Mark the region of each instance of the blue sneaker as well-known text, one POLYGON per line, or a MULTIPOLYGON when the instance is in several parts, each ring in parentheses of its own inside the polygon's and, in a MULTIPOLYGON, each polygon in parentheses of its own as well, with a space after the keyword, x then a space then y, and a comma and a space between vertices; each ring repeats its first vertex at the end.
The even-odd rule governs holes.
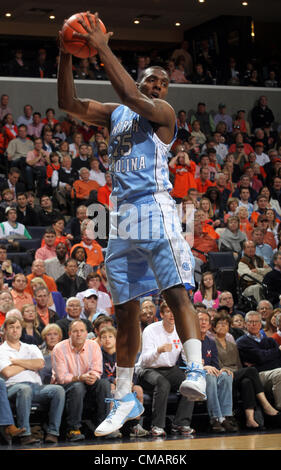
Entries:
POLYGON ((104 401, 109 402, 113 402, 113 407, 106 419, 96 428, 95 433, 96 436, 104 436, 112 433, 117 430, 121 428, 126 421, 134 419, 138 417, 144 412, 144 408, 137 398, 135 393, 129 393, 121 399, 108 398, 104 401))
POLYGON ((189 363, 187 366, 182 368, 186 370, 186 378, 180 386, 179 390, 181 394, 191 401, 201 401, 206 400, 206 373, 204 369, 193 363, 189 363))

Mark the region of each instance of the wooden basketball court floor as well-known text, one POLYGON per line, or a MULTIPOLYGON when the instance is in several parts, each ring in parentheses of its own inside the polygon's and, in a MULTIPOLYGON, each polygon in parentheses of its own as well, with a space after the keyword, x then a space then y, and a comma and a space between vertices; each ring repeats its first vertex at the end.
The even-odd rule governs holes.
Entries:
MULTIPOLYGON (((60 443, 54 446, 49 446, 43 444, 38 447, 29 447, 29 450, 41 450, 45 451, 50 450, 71 451, 75 450, 91 452, 96 451, 104 451, 112 454, 115 451, 169 451, 173 452, 177 450, 183 451, 200 450, 214 451, 223 450, 223 451, 230 450, 245 450, 249 451, 254 450, 281 450, 281 435, 280 430, 277 431, 239 434, 208 436, 200 435, 192 437, 175 437, 167 438, 127 439, 107 441, 100 438, 92 441, 87 440, 82 443, 60 443)), ((20 450, 19 446, 16 450, 20 450)))

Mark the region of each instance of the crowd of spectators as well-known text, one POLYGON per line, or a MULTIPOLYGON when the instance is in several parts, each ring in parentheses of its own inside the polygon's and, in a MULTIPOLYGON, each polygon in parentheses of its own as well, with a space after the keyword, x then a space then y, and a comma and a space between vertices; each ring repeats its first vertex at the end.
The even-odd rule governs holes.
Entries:
MULTIPOLYGON (((172 83, 210 85, 221 85, 263 87, 280 87, 281 73, 281 62, 277 57, 266 61, 255 58, 245 60, 240 57, 229 56, 225 58, 220 55, 212 48, 207 40, 201 40, 198 51, 191 51, 189 42, 185 40, 175 49, 160 51, 154 49, 149 53, 130 54, 123 51, 115 51, 119 59, 127 70, 136 80, 140 78, 142 71, 150 65, 160 65, 166 69, 172 83)), ((40 47, 33 59, 26 60, 24 50, 18 48, 6 64, 0 64, 0 74, 4 76, 45 78, 57 78, 59 55, 55 56, 45 48, 40 47)), ((98 57, 94 56, 88 59, 79 59, 74 57, 73 73, 74 79, 91 80, 107 80, 106 72, 98 57)))
MULTIPOLYGON (((59 121, 50 107, 43 116, 29 104, 25 104, 22 116, 14 116, 7 95, 2 94, 0 106, 2 124, 0 134, 1 155, 0 206, 0 323, 1 331, 0 372, 7 385, 8 396, 25 446, 38 443, 30 427, 30 407, 33 402, 44 404, 49 399, 49 422, 44 430, 46 443, 57 443, 60 433, 62 412, 65 408, 66 437, 71 442, 85 439, 83 417, 91 402, 90 415, 93 430, 106 416, 115 382, 116 355, 115 346, 116 336, 114 310, 107 281, 104 259, 108 234, 109 198, 112 189, 108 153, 108 130, 79 122, 67 115, 59 121), (93 222, 97 209, 103 212, 104 233, 93 222)), ((238 426, 234 416, 238 402, 242 402, 244 425, 249 429, 263 428, 264 419, 276 424, 281 408, 281 354, 280 347, 281 325, 281 135, 265 95, 250 111, 251 121, 246 120, 246 110, 240 108, 234 117, 228 114, 225 104, 219 103, 215 116, 208 112, 206 103, 200 102, 194 114, 184 109, 177 111, 178 134, 169 155, 170 179, 173 185, 172 194, 181 219, 183 234, 191 244, 196 263, 195 290, 189 293, 199 318, 204 364, 207 375, 207 409, 212 433, 237 432, 238 426), (222 279, 218 280, 209 263, 209 252, 231 254, 235 263, 232 288, 226 289, 222 279), (194 234, 191 242, 190 226, 194 220, 194 234)), ((153 394, 151 432, 154 436, 165 436, 166 415, 170 391, 177 391, 183 375, 179 365, 184 359, 171 312, 160 296, 154 296, 141 302, 140 331, 143 340, 132 388, 143 402, 143 392, 153 394)), ((171 433, 187 435, 195 432, 191 426, 194 404, 184 399, 179 401, 171 433)), ((131 437, 146 437, 149 433, 142 420, 136 420, 126 431, 131 437)), ((0 412, 0 430, 14 424, 3 422, 0 412)), ((111 437, 117 438, 123 435, 118 432, 111 437)))

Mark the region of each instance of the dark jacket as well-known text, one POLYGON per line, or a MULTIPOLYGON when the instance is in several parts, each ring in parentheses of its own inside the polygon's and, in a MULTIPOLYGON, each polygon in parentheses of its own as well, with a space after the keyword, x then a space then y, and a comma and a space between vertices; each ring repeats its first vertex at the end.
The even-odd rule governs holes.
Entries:
POLYGON ((275 269, 273 269, 273 270, 266 274, 263 280, 263 283, 266 284, 267 288, 267 294, 266 299, 270 301, 272 304, 274 306, 279 303, 279 295, 281 295, 281 272, 275 269))
POLYGON ((73 280, 65 273, 56 280, 57 288, 64 298, 68 298, 74 296, 76 296, 77 293, 82 291, 87 290, 88 287, 86 282, 82 277, 76 276, 74 280, 73 280))
POLYGON ((259 343, 254 339, 250 337, 247 334, 237 339, 236 343, 239 351, 241 361, 244 367, 248 363, 252 364, 259 371, 263 371, 270 370, 281 367, 281 352, 277 343, 273 338, 264 336, 259 343))

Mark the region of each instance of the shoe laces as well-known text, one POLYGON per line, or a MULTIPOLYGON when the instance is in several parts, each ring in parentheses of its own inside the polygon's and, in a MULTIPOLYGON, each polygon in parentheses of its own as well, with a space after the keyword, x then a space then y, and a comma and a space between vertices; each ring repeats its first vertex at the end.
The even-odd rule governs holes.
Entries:
POLYGON ((186 372, 186 374, 192 374, 191 377, 196 378, 198 378, 198 375, 192 375, 194 374, 198 374, 203 376, 204 377, 206 376, 206 372, 205 370, 200 368, 196 366, 192 363, 191 365, 183 366, 185 367, 180 367, 180 368, 185 370, 186 372))
POLYGON ((108 421, 110 421, 112 417, 113 417, 117 410, 120 405, 120 401, 114 398, 106 398, 105 401, 107 403, 113 403, 113 406, 107 418, 105 419, 108 421))

